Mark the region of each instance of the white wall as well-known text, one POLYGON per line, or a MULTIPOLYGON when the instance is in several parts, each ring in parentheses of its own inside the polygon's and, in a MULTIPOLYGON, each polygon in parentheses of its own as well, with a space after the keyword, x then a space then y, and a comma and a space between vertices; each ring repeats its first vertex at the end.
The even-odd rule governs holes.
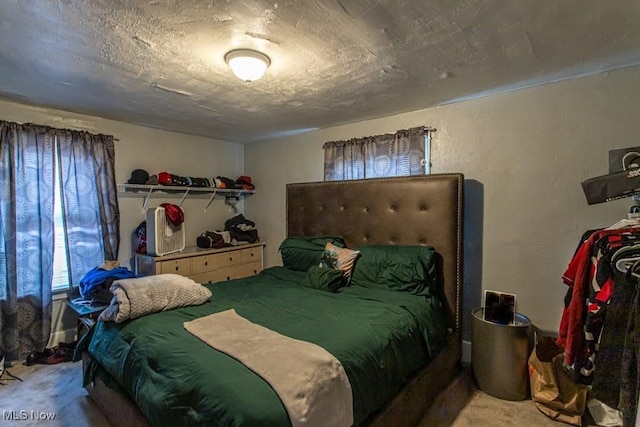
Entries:
POLYGON ((529 316, 538 328, 555 332, 559 324, 566 287, 560 279, 584 230, 611 225, 626 215, 630 199, 590 206, 586 202, 579 183, 586 178, 608 173, 608 150, 638 145, 638 111, 640 107, 640 67, 626 69, 373 120, 245 146, 245 172, 253 177, 258 189, 246 209, 246 215, 260 222, 262 239, 266 242, 266 266, 280 264, 277 248, 285 235, 285 183, 323 180, 323 142, 376 134, 427 124, 436 128, 432 144, 432 173, 463 172, 466 178, 465 261, 465 337, 469 337, 469 309, 481 305, 481 289, 494 289, 517 293, 518 312, 529 316))
MULTIPOLYGON (((68 128, 113 135, 119 140, 115 144, 116 157, 115 164, 116 182, 125 183, 134 169, 143 169, 153 174, 163 171, 185 176, 226 176, 234 179, 243 173, 244 145, 206 138, 170 132, 62 111, 28 106, 0 100, 0 120, 22 123, 28 122, 60 128, 68 128)), ((188 196, 184 203, 187 245, 194 246, 196 237, 206 230, 222 229, 224 221, 234 215, 224 204, 223 199, 215 199, 205 214, 203 210, 209 196, 188 196)), ((119 254, 120 264, 131 268, 130 260, 132 256, 132 232, 145 217, 141 210, 144 198, 141 194, 119 194, 121 244, 119 254)), ((56 301, 54 305, 54 334, 75 328, 74 319, 64 308, 63 301, 56 301)), ((169 195, 162 193, 155 193, 148 206, 156 206, 164 202, 179 204, 182 195, 169 195)), ((242 212, 244 203, 237 205, 238 212, 242 212)), ((52 342, 57 345, 58 339, 54 337, 52 342)))

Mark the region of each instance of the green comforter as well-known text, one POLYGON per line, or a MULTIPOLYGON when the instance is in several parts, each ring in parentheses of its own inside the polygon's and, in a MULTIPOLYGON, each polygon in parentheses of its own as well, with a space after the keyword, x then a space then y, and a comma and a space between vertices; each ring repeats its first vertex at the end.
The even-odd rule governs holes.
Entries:
POLYGON ((133 398, 152 425, 188 425, 283 426, 290 425, 286 411, 275 392, 265 381, 234 359, 211 348, 183 328, 183 322, 232 308, 246 319, 293 338, 307 341, 320 345, 340 360, 349 378, 353 392, 355 423, 359 424, 381 407, 403 386, 416 371, 434 357, 444 345, 446 331, 440 302, 432 297, 417 296, 402 292, 351 286, 332 293, 300 286, 305 274, 274 266, 251 278, 206 285, 214 295, 208 303, 149 315, 121 324, 99 322, 79 344, 79 350, 87 350, 102 366, 133 398))

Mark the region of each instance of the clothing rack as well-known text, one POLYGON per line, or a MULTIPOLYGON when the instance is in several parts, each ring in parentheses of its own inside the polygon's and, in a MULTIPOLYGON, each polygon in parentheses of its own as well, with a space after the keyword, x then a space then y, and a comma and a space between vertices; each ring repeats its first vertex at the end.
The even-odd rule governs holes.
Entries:
POLYGON ((633 425, 637 412, 637 403, 640 397, 638 381, 634 376, 630 376, 628 372, 640 371, 640 269, 640 218, 630 216, 605 229, 587 231, 583 235, 579 245, 563 277, 563 281, 569 286, 559 332, 558 342, 565 350, 565 364, 572 367, 576 381, 592 385, 592 396, 611 407, 620 410, 623 414, 625 425, 633 425))

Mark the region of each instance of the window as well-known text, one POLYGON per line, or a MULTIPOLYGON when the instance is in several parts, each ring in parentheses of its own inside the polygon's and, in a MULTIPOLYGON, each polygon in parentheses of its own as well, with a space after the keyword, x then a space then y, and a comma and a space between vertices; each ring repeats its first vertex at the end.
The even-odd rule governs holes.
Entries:
MULTIPOLYGON (((54 175, 55 179, 54 188, 54 226, 55 230, 54 237, 54 259, 52 285, 52 291, 63 291, 69 289, 70 285, 66 242, 66 238, 64 230, 62 203, 62 196, 60 184, 60 166, 57 156, 55 156, 54 163, 54 175)), ((57 138, 55 138, 55 143, 57 147, 57 138)))
POLYGON ((423 126, 405 130, 400 130, 393 134, 386 134, 325 143, 323 147, 325 152, 324 167, 325 181, 420 175, 430 173, 430 136, 433 129, 423 126))
POLYGON ((50 337, 52 312, 48 309, 53 290, 67 289, 80 282, 88 271, 107 260, 116 260, 118 256, 119 236, 119 218, 114 171, 115 149, 113 136, 65 129, 56 129, 35 124, 20 124, 0 120, 0 249, 0 293, 3 307, 20 307, 14 310, 0 310, 0 340, 9 360, 24 358, 35 349, 44 349, 50 337))

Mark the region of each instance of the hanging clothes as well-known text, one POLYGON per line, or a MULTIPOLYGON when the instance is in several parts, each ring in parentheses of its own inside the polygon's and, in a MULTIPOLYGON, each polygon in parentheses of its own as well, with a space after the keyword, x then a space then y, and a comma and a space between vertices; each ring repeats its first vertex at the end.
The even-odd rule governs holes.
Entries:
POLYGON ((636 403, 640 396, 640 290, 640 285, 636 276, 634 283, 629 312, 627 326, 625 333, 625 340, 622 355, 620 399, 618 409, 623 412, 623 417, 624 425, 632 426, 636 417, 637 408, 636 403))
POLYGON ((573 368, 576 381, 592 385, 592 396, 623 413, 625 425, 631 426, 636 418, 640 376, 640 304, 639 300, 640 260, 640 226, 615 229, 598 230, 585 233, 567 269, 563 275, 563 282, 569 286, 566 298, 557 341, 565 350, 565 364, 573 368))
MULTIPOLYGON (((623 362, 623 354, 627 354, 628 361, 632 361, 628 348, 629 323, 637 304, 636 280, 621 272, 615 270, 614 274, 615 288, 607 308, 605 323, 600 340, 595 361, 596 368, 593 374, 592 388, 591 393, 593 397, 613 408, 620 409, 625 415, 630 413, 630 408, 626 406, 626 411, 623 411, 622 398, 623 382, 627 379, 636 379, 637 385, 637 375, 623 374, 630 371, 623 362)), ((629 400, 626 396, 634 395, 632 383, 625 386, 625 401, 629 400)))
MULTIPOLYGON (((599 230, 590 233, 584 242, 580 245, 563 276, 563 282, 569 286, 560 325, 557 343, 565 349, 565 364, 571 366, 577 362, 584 366, 588 366, 588 361, 592 355, 586 345, 585 332, 584 326, 588 311, 596 312, 604 306, 608 300, 605 295, 610 296, 612 291, 611 270, 606 271, 607 257, 611 250, 616 249, 630 241, 636 242, 640 232, 640 226, 621 229, 599 230), (606 293, 597 298, 604 287, 606 293), (600 242, 600 239, 609 236, 611 237, 600 242)), ((596 331, 587 331, 589 341, 594 341, 596 331)))

